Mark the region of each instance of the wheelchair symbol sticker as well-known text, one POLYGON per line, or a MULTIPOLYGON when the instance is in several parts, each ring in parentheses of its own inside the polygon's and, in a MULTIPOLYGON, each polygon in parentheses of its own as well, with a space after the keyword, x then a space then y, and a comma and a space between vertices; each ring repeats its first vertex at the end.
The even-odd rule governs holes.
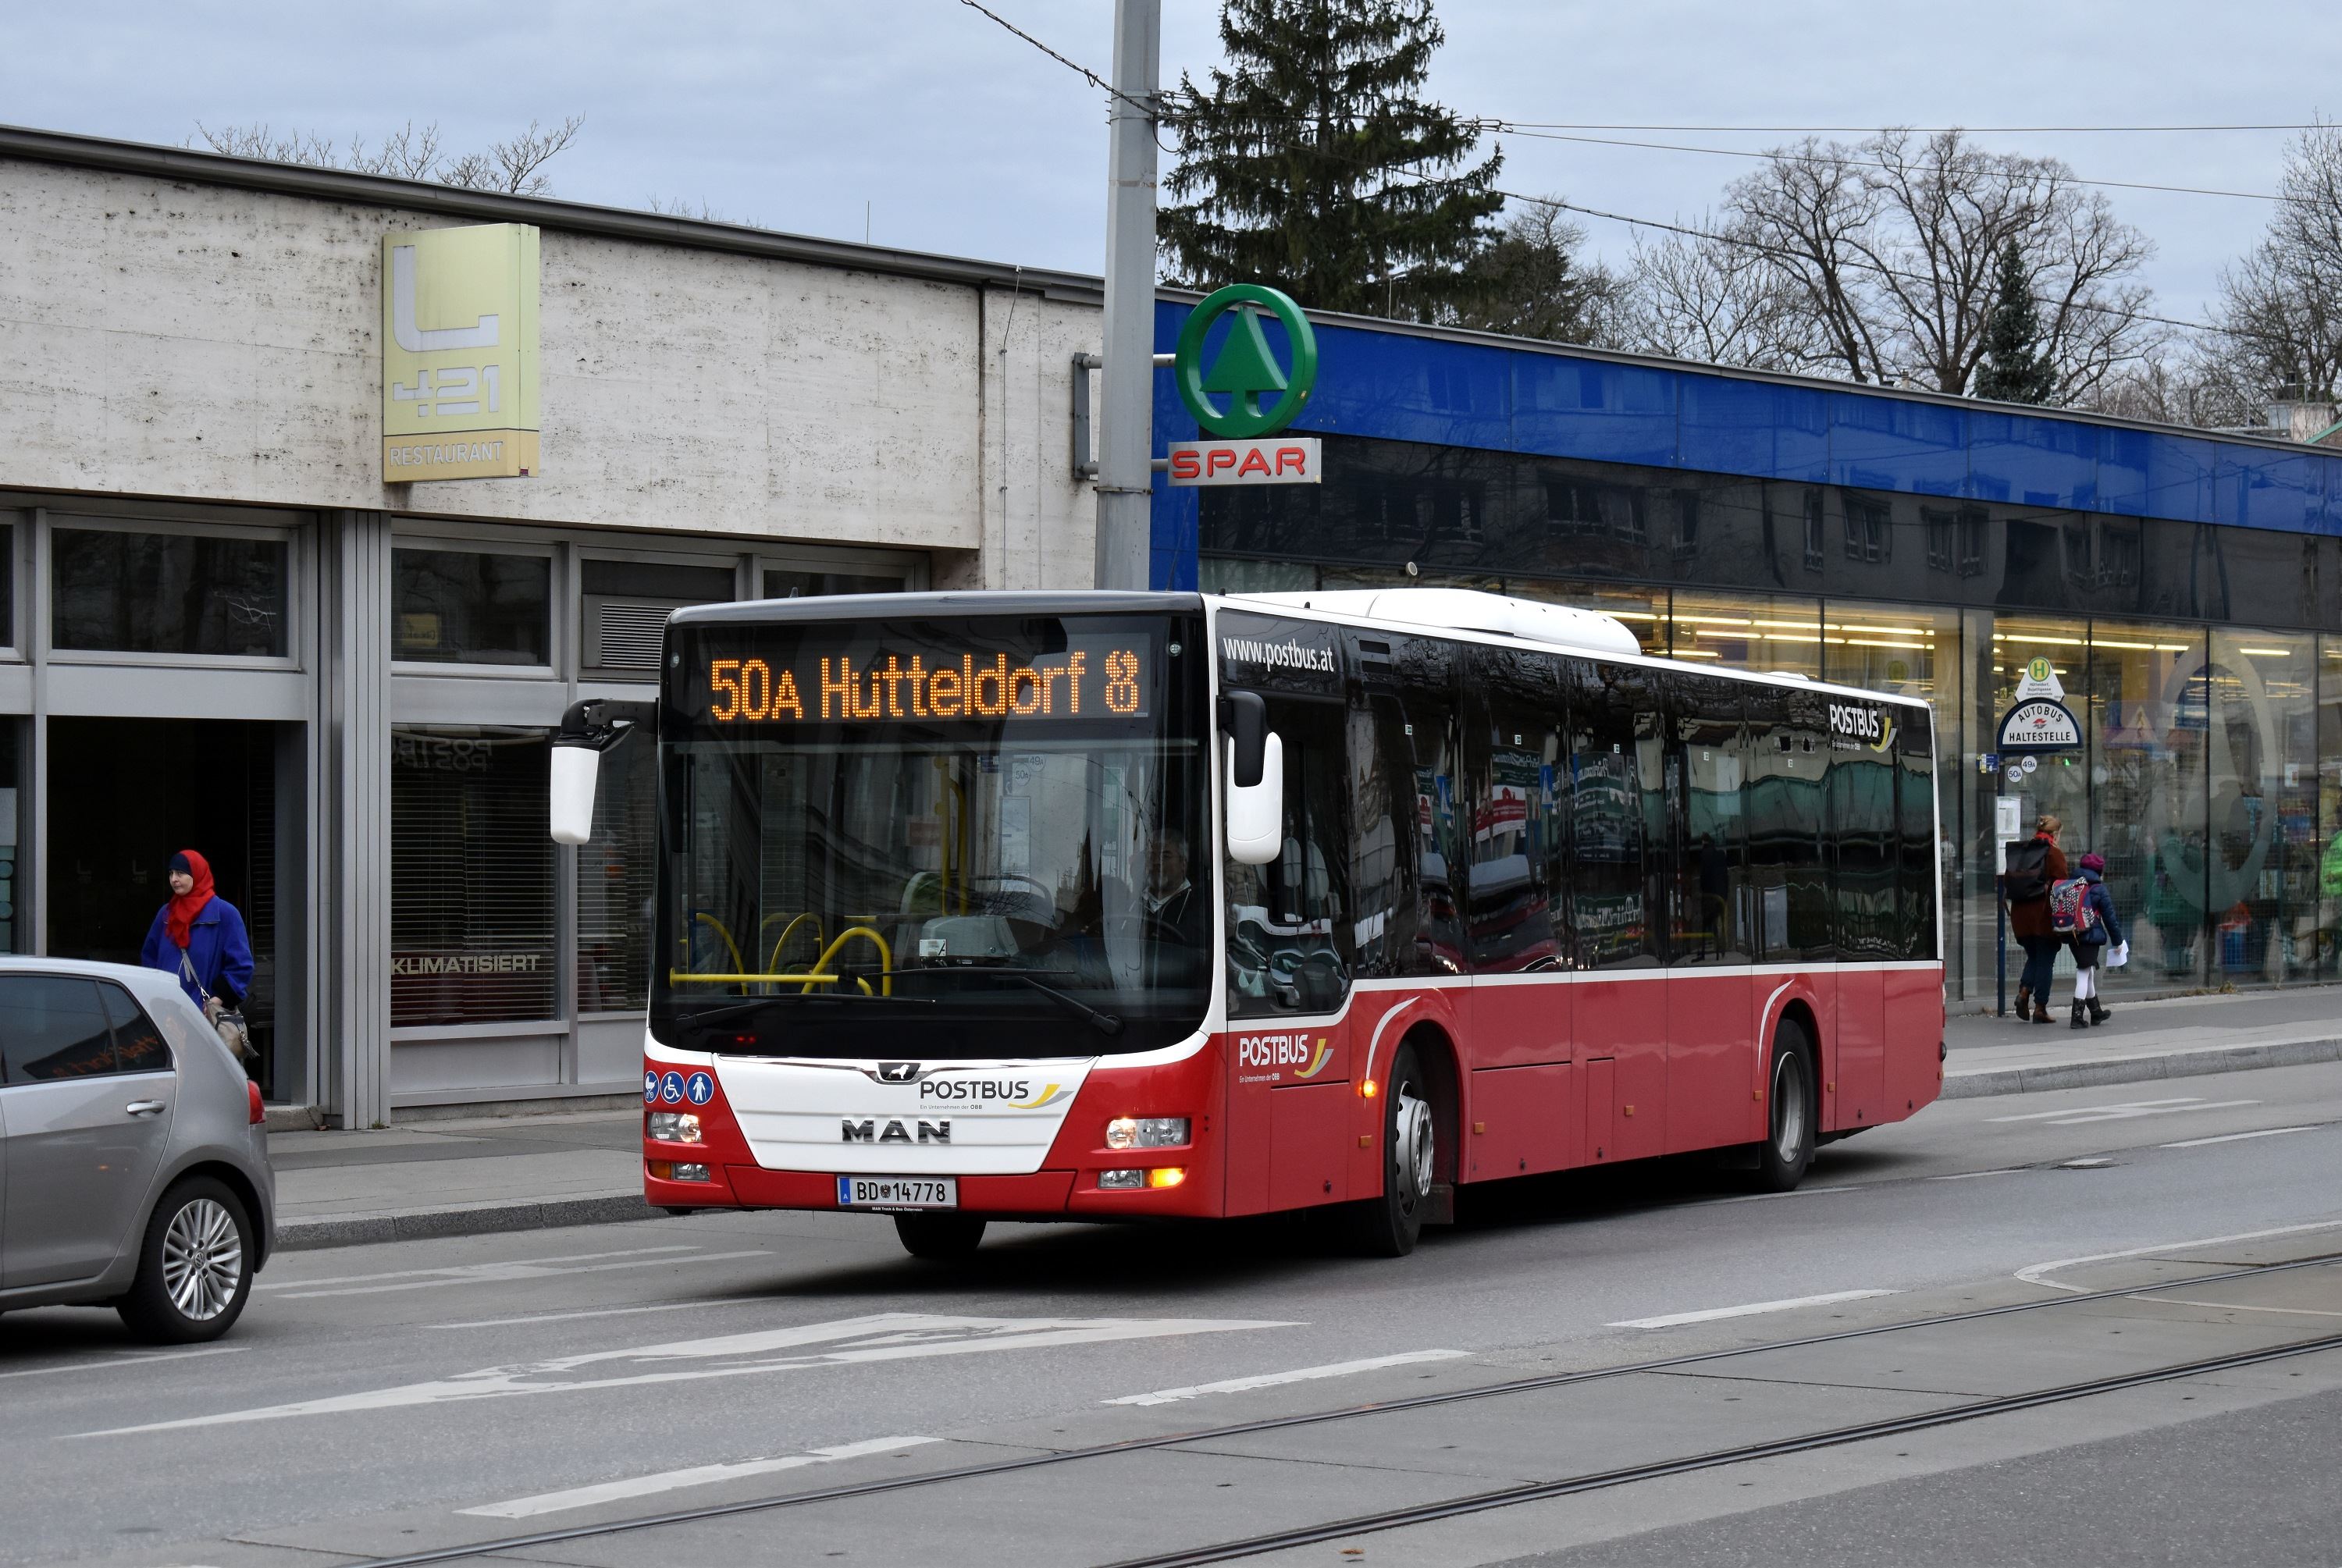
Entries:
POLYGON ((661 1081, 661 1098, 669 1104, 681 1103, 685 1096, 683 1074, 674 1071, 668 1071, 661 1081))

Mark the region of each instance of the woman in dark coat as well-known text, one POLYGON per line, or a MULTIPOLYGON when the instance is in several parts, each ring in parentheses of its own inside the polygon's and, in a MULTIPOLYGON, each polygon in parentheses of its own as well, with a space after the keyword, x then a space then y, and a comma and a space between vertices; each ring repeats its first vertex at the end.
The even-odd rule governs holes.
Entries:
POLYGON ((215 894, 212 872, 203 854, 185 849, 171 858, 169 878, 173 896, 156 914, 142 950, 141 965, 176 975, 188 998, 215 1022, 221 1012, 239 1009, 253 979, 254 961, 245 922, 233 904, 215 894))
POLYGON ((2067 937, 2054 929, 2047 888, 2070 874, 2068 862, 2056 842, 2063 825, 2055 815, 2045 814, 2037 818, 2037 831, 2029 847, 2047 845, 2041 891, 2038 896, 2008 904, 2010 928, 2027 954, 2017 999, 2017 1018, 2043 1025, 2052 1023, 2047 1005, 2056 956, 2067 946, 2067 937))

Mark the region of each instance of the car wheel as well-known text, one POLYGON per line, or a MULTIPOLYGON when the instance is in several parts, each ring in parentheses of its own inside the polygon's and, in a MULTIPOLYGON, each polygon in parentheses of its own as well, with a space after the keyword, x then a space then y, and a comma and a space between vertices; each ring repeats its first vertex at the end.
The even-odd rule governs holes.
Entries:
POLYGON ((134 1334, 156 1343, 180 1343, 207 1341, 224 1334, 238 1319, 249 1294, 255 1252, 250 1221, 240 1200, 224 1183, 208 1177, 191 1177, 174 1184, 151 1213, 142 1243, 137 1272, 130 1289, 115 1308, 134 1334))
POLYGON ((946 1213, 896 1214, 895 1222, 900 1242, 913 1257, 929 1261, 950 1262, 965 1260, 976 1253, 987 1225, 982 1217, 946 1213))
POLYGON ((1409 1254, 1416 1244, 1438 1167, 1437 1119, 1419 1057, 1413 1045, 1402 1044, 1393 1060, 1386 1086, 1383 1138, 1385 1151, 1383 1193, 1350 1206, 1348 1236, 1355 1250, 1368 1256, 1396 1257, 1409 1254))
POLYGON ((1767 1137, 1759 1146, 1754 1184, 1760 1191, 1780 1193, 1795 1190, 1807 1171, 1816 1148, 1817 1114, 1813 1049, 1801 1025, 1786 1019, 1777 1028, 1769 1064, 1767 1137))

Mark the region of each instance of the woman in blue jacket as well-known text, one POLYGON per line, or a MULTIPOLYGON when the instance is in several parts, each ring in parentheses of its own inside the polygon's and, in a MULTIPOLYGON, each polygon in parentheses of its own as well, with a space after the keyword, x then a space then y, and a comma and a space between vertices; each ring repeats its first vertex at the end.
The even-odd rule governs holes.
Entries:
POLYGON ((215 894, 212 872, 203 854, 185 849, 172 857, 169 873, 172 899, 157 912, 140 955, 143 966, 175 974, 187 996, 215 1022, 223 1012, 239 1009, 251 984, 255 965, 245 923, 235 906, 215 894))
POLYGON ((2095 853, 2082 855, 2077 864, 2077 874, 2087 883, 2083 907, 2097 916, 2072 937, 2077 975, 2070 1026, 2077 1030, 2100 1024, 2112 1014, 2098 1000, 2097 986, 2101 960, 2109 944, 2126 941, 2110 894, 2103 884, 2104 857, 2095 853))

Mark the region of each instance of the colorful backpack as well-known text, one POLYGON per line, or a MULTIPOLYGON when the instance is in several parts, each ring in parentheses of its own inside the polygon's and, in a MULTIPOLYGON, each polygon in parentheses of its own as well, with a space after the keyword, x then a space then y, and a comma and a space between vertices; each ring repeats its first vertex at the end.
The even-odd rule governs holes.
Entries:
POLYGON ((2085 934, 2097 924, 2097 915, 2089 900, 2090 884, 2086 877, 2073 876, 2054 882, 2048 893, 2052 929, 2062 934, 2085 934))

